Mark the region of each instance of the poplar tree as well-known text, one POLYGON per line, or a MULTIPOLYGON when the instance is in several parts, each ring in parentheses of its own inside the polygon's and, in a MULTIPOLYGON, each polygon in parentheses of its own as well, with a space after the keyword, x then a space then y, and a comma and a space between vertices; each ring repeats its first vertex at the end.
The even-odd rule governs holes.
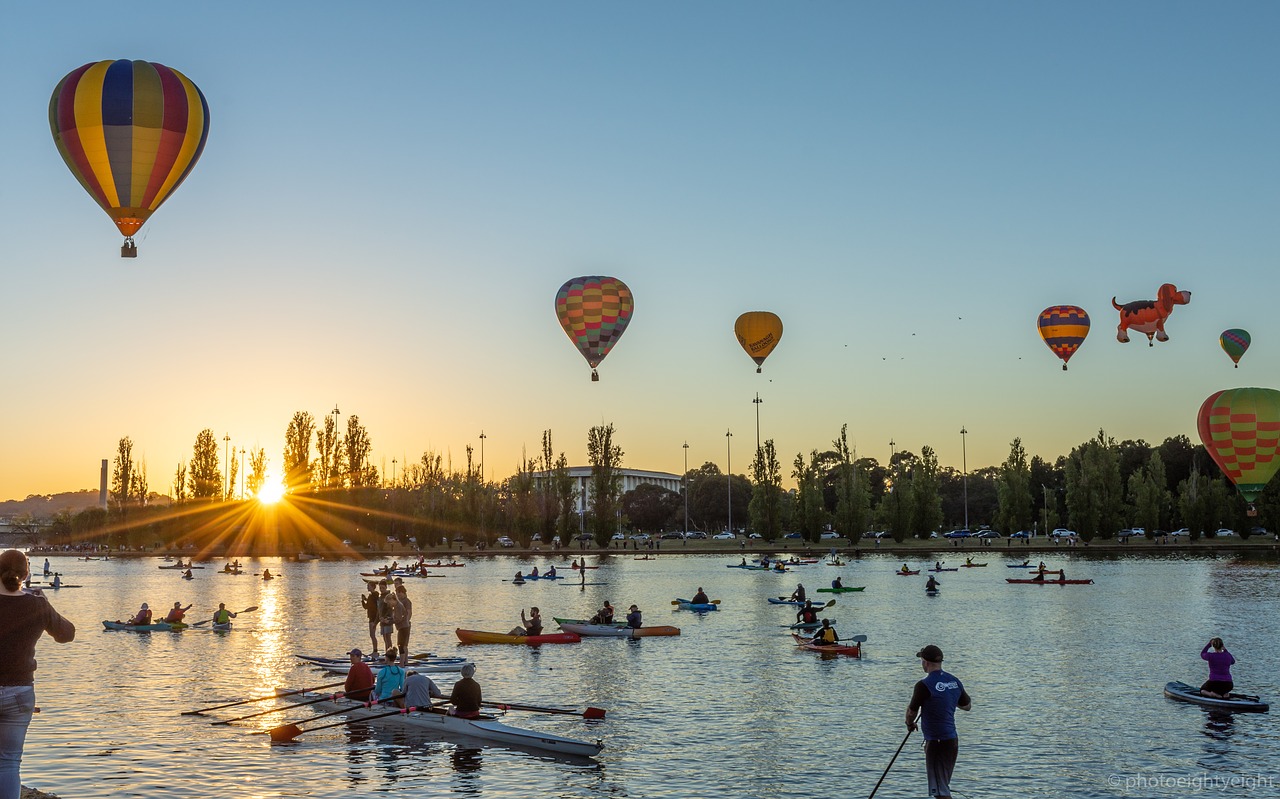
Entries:
POLYGON ((219 467, 218 450, 218 443, 211 429, 207 428, 199 433, 193 447, 193 455, 188 468, 189 491, 192 497, 198 499, 212 499, 221 495, 223 478, 219 467))
POLYGON ((997 529, 1009 534, 1032 529, 1034 517, 1034 499, 1031 489, 1031 471, 1029 459, 1020 438, 1014 438, 1009 454, 1000 468, 997 485, 997 495, 998 507, 995 521, 997 529))
POLYGON ((618 525, 617 518, 620 497, 621 479, 620 469, 624 453, 620 446, 613 442, 614 426, 610 424, 590 427, 588 438, 588 456, 592 469, 590 507, 592 518, 592 531, 598 545, 605 546, 618 525))

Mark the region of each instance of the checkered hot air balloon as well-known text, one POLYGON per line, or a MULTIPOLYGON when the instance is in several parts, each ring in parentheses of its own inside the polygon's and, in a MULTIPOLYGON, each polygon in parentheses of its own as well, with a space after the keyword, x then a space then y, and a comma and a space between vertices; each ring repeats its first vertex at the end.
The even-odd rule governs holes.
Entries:
POLYGON ((1221 333, 1219 341, 1221 347, 1229 356, 1237 368, 1240 360, 1251 344, 1251 338, 1249 333, 1242 329, 1228 329, 1221 333))
POLYGON ((188 175, 203 151, 209 131, 209 110, 204 96, 192 81, 175 69, 147 61, 108 60, 84 65, 65 76, 53 91, 49 108, 49 122, 54 141, 68 168, 94 200, 107 212, 125 238, 121 257, 136 257, 133 236, 188 175))
POLYGON ((592 381, 600 380, 596 368, 608 354, 627 328, 633 312, 634 303, 631 291, 620 279, 604 276, 584 276, 571 279, 562 285, 556 294, 555 303, 556 313, 562 327, 592 368, 592 381))
MULTIPOLYGON (((1216 392, 1206 399, 1199 410, 1197 425, 1201 440, 1215 462, 1251 505, 1280 467, 1280 391, 1263 388, 1238 388, 1216 392)), ((1249 515, 1255 515, 1251 506, 1249 515)))
POLYGON ((1090 320, 1088 315, 1082 308, 1072 305, 1059 305, 1046 308, 1038 317, 1038 330, 1045 343, 1063 362, 1062 370, 1067 371, 1067 363, 1084 341, 1090 329, 1090 320))

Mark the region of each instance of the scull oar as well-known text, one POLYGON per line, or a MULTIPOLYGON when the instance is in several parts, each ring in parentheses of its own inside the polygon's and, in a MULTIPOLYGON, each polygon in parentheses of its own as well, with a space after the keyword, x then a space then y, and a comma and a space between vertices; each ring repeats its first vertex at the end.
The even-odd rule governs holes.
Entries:
POLYGON ((513 710, 554 714, 581 716, 586 719, 595 720, 604 718, 606 711, 600 708, 590 707, 583 711, 553 708, 522 704, 487 701, 482 701, 481 706, 504 710, 513 710))
POLYGON ((325 688, 340 686, 345 684, 345 680, 343 681, 310 688, 296 690, 285 693, 242 700, 210 707, 187 711, 183 711, 180 715, 198 715, 209 711, 258 702, 276 698, 280 696, 287 696, 313 692, 325 688))

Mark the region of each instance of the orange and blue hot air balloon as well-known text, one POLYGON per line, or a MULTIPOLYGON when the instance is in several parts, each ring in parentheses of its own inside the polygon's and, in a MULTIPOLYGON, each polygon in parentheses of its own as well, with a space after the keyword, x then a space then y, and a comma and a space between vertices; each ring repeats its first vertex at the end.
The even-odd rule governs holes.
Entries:
POLYGON ((1219 341, 1221 347, 1229 356, 1237 369, 1239 362, 1251 344, 1251 335, 1243 329, 1228 329, 1221 333, 1219 341))
POLYGON ((87 192, 107 212, 125 238, 122 257, 136 257, 133 236, 188 175, 203 151, 209 131, 209 110, 204 96, 192 81, 173 68, 145 61, 109 60, 83 65, 63 78, 52 93, 48 116, 54 141, 68 167, 87 192))
POLYGON ((761 373, 763 363, 779 342, 783 332, 783 324, 777 315, 768 311, 750 311, 740 315, 735 322, 734 328, 737 339, 742 347, 757 365, 757 373, 761 373))
POLYGON ((1206 399, 1199 410, 1197 424, 1200 439, 1215 462, 1251 505, 1280 468, 1280 391, 1263 388, 1237 388, 1216 392, 1206 399))
POLYGON ((1072 305, 1058 305, 1047 308, 1039 315, 1038 322, 1039 333, 1047 346, 1063 361, 1063 370, 1067 371, 1067 363, 1084 341, 1090 329, 1090 320, 1088 315, 1082 308, 1072 305))
POLYGON ((620 279, 604 276, 584 276, 571 279, 561 286, 555 298, 556 313, 562 327, 592 368, 592 381, 600 380, 596 369, 625 331, 632 317, 634 302, 631 291, 620 279))

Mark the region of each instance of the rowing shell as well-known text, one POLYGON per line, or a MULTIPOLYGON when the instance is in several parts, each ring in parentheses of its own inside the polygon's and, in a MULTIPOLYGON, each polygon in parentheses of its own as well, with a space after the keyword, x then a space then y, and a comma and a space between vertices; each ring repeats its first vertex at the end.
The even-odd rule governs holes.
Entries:
POLYGON ((633 638, 657 636, 675 636, 680 634, 680 629, 673 626, 657 626, 636 628, 622 627, 610 625, 575 624, 567 622, 560 624, 561 629, 567 632, 576 634, 582 637, 618 637, 633 638))
MULTIPOLYGON (((587 742, 542 732, 515 727, 497 721, 495 716, 483 715, 478 719, 465 719, 448 715, 442 711, 416 711, 378 718, 377 722, 387 722, 430 730, 443 735, 460 735, 481 740, 532 748, 570 756, 591 757, 599 754, 603 747, 601 742, 587 742)), ((314 709, 323 711, 344 710, 348 720, 362 720, 388 713, 387 707, 367 708, 361 703, 345 699, 333 699, 311 705, 314 709)), ((323 694, 309 693, 284 697, 291 701, 298 702, 313 700, 323 694)), ((288 689, 277 689, 277 693, 286 694, 288 689)))

